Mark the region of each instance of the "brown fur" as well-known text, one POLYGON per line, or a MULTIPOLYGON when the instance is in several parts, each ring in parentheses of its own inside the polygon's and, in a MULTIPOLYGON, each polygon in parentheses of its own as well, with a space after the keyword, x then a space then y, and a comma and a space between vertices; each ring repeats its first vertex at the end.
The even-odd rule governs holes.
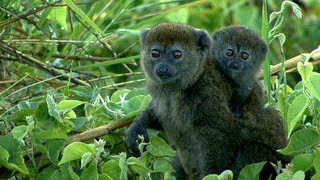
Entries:
MULTIPOLYGON (((273 119, 272 115, 266 113, 266 118, 260 118, 262 113, 245 115, 243 119, 236 118, 230 110, 229 105, 233 92, 231 85, 220 70, 219 65, 208 56, 211 44, 210 38, 206 31, 194 29, 189 26, 171 23, 163 23, 151 29, 146 30, 141 33, 142 54, 142 62, 147 78, 148 89, 153 99, 147 110, 137 117, 129 129, 127 139, 129 148, 138 153, 136 141, 138 133, 147 138, 146 128, 152 126, 156 125, 163 128, 170 142, 177 149, 177 157, 173 163, 177 171, 176 177, 180 179, 200 179, 206 175, 213 173, 220 173, 224 170, 233 168, 237 159, 241 145, 252 140, 262 143, 267 139, 272 149, 283 147, 285 143, 279 142, 274 133, 273 126, 269 127, 266 131, 264 127, 272 123, 265 120, 273 119), (161 79, 155 74, 155 70, 160 63, 163 63, 169 67, 170 72, 172 67, 174 76, 167 79, 161 79), (170 51, 179 47, 184 54, 183 59, 175 60, 170 57, 170 51), (154 47, 160 49, 164 49, 163 54, 165 58, 154 59, 149 55, 154 47), (255 123, 259 120, 259 124, 255 123)), ((235 170, 239 173, 239 168, 234 168, 235 170)))

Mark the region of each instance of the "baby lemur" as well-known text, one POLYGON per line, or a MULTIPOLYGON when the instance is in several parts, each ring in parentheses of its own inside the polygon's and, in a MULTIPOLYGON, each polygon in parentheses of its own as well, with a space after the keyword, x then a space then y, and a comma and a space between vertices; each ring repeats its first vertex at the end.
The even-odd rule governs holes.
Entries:
MULTIPOLYGON (((213 41, 212 52, 215 61, 217 61, 223 73, 232 85, 234 92, 230 102, 230 108, 236 117, 242 117, 249 122, 258 123, 263 122, 266 129, 276 125, 275 130, 279 130, 270 133, 270 135, 275 135, 279 138, 278 141, 281 142, 283 147, 286 143, 286 135, 281 123, 281 119, 276 110, 270 107, 264 108, 264 96, 262 88, 259 83, 257 76, 257 74, 261 67, 267 52, 267 46, 263 39, 254 31, 244 26, 238 25, 231 25, 218 30, 212 36, 213 41), (257 116, 255 118, 249 117, 253 115, 257 116)), ((272 160, 281 159, 286 163, 291 159, 275 152, 275 149, 268 149, 267 143, 256 143, 254 139, 252 139, 241 145, 238 152, 237 159, 234 164, 233 170, 237 171, 247 164, 267 160, 272 160)))
MULTIPOLYGON (((195 29, 187 25, 171 23, 164 23, 142 31, 140 38, 142 49, 141 54, 143 66, 147 80, 147 84, 152 100, 148 108, 136 118, 130 127, 127 134, 128 147, 136 153, 139 153, 136 140, 139 134, 148 139, 146 127, 162 127, 172 145, 176 148, 177 156, 174 163, 177 179, 200 179, 208 174, 219 173, 227 169, 234 169, 236 177, 244 163, 251 162, 247 158, 248 152, 256 148, 246 142, 255 142, 261 144, 261 148, 267 149, 273 154, 275 150, 285 146, 286 138, 282 139, 282 125, 278 118, 277 113, 270 113, 262 106, 255 109, 255 94, 260 98, 260 93, 252 92, 242 109, 243 118, 238 118, 230 111, 229 104, 233 95, 232 84, 223 74, 217 62, 210 53, 212 41, 206 30, 195 29), (241 164, 240 168, 235 163, 241 164)), ((264 160, 273 160, 268 156, 264 160)))
MULTIPOLYGON (((231 103, 231 109, 238 118, 242 115, 240 111, 247 98, 248 98, 253 88, 258 82, 256 75, 261 68, 263 62, 267 51, 267 46, 265 42, 260 38, 258 34, 244 26, 236 25, 238 26, 228 26, 217 31, 213 35, 213 46, 212 48, 214 59, 217 60, 225 76, 232 82, 232 86, 235 92, 232 98, 231 103)), ((260 86, 256 86, 257 89, 260 86)))

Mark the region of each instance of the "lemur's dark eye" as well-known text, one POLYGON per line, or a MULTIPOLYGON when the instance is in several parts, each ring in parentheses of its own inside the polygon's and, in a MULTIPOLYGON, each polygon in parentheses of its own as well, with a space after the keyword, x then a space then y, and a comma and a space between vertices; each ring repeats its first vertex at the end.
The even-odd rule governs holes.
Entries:
POLYGON ((241 57, 243 60, 247 60, 249 58, 249 54, 245 52, 243 52, 241 53, 241 57))
POLYGON ((179 50, 177 50, 173 52, 173 57, 176 59, 178 59, 182 57, 182 52, 179 50))
POLYGON ((156 58, 160 57, 160 51, 156 49, 153 49, 151 52, 151 56, 154 58, 156 58))
POLYGON ((226 55, 229 56, 233 56, 234 52, 232 49, 227 49, 226 51, 226 55))

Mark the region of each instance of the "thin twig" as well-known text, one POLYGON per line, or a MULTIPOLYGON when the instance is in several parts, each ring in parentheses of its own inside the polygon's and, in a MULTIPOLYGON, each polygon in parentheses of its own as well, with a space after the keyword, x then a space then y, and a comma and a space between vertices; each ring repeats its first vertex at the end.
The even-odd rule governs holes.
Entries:
MULTIPOLYGON (((60 76, 59 79, 66 80, 68 80, 69 79, 69 75, 64 73, 53 67, 50 67, 49 65, 38 60, 25 54, 18 51, 13 47, 10 46, 6 44, 2 41, 0 41, 0 50, 9 54, 12 56, 14 56, 21 62, 25 64, 27 64, 36 68, 40 70, 53 76, 60 76)), ((73 77, 71 77, 70 76, 70 81, 76 84, 88 86, 90 86, 91 85, 83 81, 73 77)))
POLYGON ((28 12, 19 16, 0 22, 0 27, 3 27, 8 25, 12 23, 20 20, 23 19, 27 18, 27 17, 43 10, 44 9, 45 9, 51 6, 60 2, 62 0, 59 0, 55 2, 44 6, 35 8, 35 9, 28 12))

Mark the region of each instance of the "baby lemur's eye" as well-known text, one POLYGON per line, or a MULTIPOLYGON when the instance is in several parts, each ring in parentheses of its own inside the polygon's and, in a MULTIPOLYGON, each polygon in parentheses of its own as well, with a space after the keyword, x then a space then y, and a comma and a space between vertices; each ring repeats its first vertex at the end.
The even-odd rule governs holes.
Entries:
POLYGON ((178 59, 182 57, 182 52, 179 50, 177 50, 173 52, 173 57, 176 59, 178 59))
POLYGON ((226 51, 226 55, 229 56, 233 56, 234 53, 232 49, 227 49, 226 51))
POLYGON ((245 52, 243 52, 241 53, 241 57, 243 60, 247 60, 249 58, 249 54, 245 52))
POLYGON ((153 49, 151 52, 151 56, 154 58, 156 58, 160 57, 160 51, 156 49, 153 49))

